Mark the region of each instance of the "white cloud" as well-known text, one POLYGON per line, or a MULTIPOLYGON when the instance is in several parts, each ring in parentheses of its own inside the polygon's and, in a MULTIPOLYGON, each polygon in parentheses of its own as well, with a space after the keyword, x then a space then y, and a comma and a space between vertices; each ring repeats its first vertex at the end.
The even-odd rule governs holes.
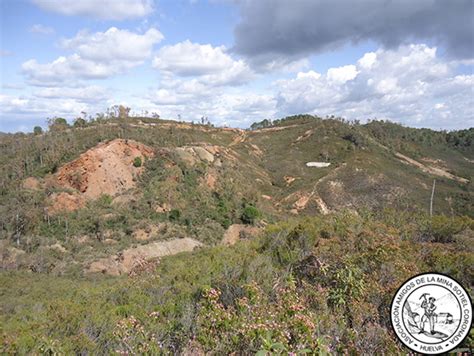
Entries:
POLYGON ((39 24, 35 24, 30 28, 30 32, 39 34, 48 35, 52 34, 55 32, 53 28, 48 26, 46 26, 39 24))
POLYGON ((84 59, 76 54, 67 57, 61 56, 52 62, 44 64, 40 64, 34 59, 27 61, 22 64, 22 71, 27 78, 30 84, 34 85, 45 86, 62 83, 65 83, 70 80, 78 78, 81 79, 103 79, 118 73, 131 66, 126 62, 119 62, 112 66, 107 63, 100 63, 84 59))
POLYGON ((273 96, 269 94, 262 94, 249 92, 219 93, 212 95, 202 94, 189 95, 185 100, 178 94, 167 91, 165 93, 158 90, 151 94, 148 99, 150 103, 146 110, 159 112, 162 117, 169 118, 177 118, 179 114, 181 119, 189 121, 197 121, 203 116, 208 117, 213 124, 220 126, 228 125, 234 127, 247 127, 253 122, 274 117, 276 102, 273 96))
MULTIPOLYGON (((375 85, 375 91, 383 95, 394 93, 403 89, 399 88, 397 84, 398 82, 397 78, 389 77, 388 78, 382 79, 378 81, 375 85)), ((369 79, 370 83, 373 84, 373 79, 369 79)))
POLYGON ((202 116, 206 116, 216 125, 229 125, 237 127, 245 127, 257 120, 259 121, 265 118, 273 117, 275 113, 276 101, 271 94, 263 94, 243 89, 238 89, 234 87, 220 88, 212 87, 196 79, 184 80, 179 79, 161 82, 161 87, 150 92, 146 99, 150 102, 146 110, 159 112, 162 117, 175 118, 179 114, 183 120, 199 120, 202 116))
POLYGON ((297 79, 303 80, 303 79, 307 78, 316 80, 320 78, 321 76, 321 74, 316 72, 312 70, 311 70, 307 72, 301 72, 297 73, 297 79))
POLYGON ((32 0, 36 5, 45 10, 67 15, 76 15, 90 17, 107 20, 119 20, 142 17, 151 13, 153 9, 151 0, 65 0, 32 0))
POLYGON ((377 54, 374 52, 367 52, 369 53, 365 53, 363 57, 358 60, 358 66, 363 68, 365 69, 369 69, 373 66, 377 59, 377 54))
POLYGON ((17 107, 20 107, 26 104, 28 101, 19 97, 8 95, 0 94, 0 106, 4 112, 8 112, 13 110, 10 109, 17 107))
POLYGON ((200 80, 207 83, 212 83, 216 86, 221 85, 238 85, 250 80, 253 76, 252 72, 244 61, 240 60, 234 60, 231 56, 227 54, 224 46, 214 47, 208 44, 203 45, 191 42, 188 40, 174 45, 162 47, 158 52, 153 61, 153 66, 170 76, 193 77, 200 77, 200 80))
POLYGON ((338 84, 342 84, 348 82, 346 81, 352 80, 356 77, 359 72, 357 71, 356 66, 352 65, 348 65, 334 68, 330 68, 327 73, 327 78, 329 82, 334 82, 338 84))
POLYGON ((125 71, 141 64, 151 56, 154 45, 163 39, 163 35, 157 30, 152 28, 143 34, 134 33, 127 30, 121 30, 113 27, 104 32, 90 33, 83 31, 79 32, 74 38, 63 40, 61 44, 63 48, 76 51, 73 55, 59 57, 51 63, 41 64, 34 59, 23 63, 22 70, 31 84, 47 86, 57 83, 62 83, 76 79, 103 79, 125 71))
POLYGON ((294 79, 275 81, 279 111, 282 115, 306 112, 322 115, 339 115, 349 118, 365 119, 372 118, 389 119, 411 125, 445 128, 474 126, 474 75, 455 75, 457 62, 449 62, 437 56, 436 48, 421 44, 415 45, 403 46, 396 50, 379 50, 374 53, 367 53, 353 65, 329 69, 324 76, 312 71, 298 73, 294 79))
POLYGON ((79 102, 84 103, 97 103, 101 101, 104 101, 107 97, 105 88, 95 85, 90 86, 72 88, 68 87, 63 88, 61 87, 54 87, 42 88, 38 90, 33 93, 34 96, 39 98, 54 99, 73 99, 79 102))
POLYGON ((86 31, 80 31, 74 38, 62 40, 61 44, 63 48, 73 50, 83 58, 89 60, 100 61, 109 63, 117 60, 141 63, 145 59, 151 57, 153 46, 161 41, 165 37, 156 29, 152 28, 142 34, 132 32, 111 27, 105 32, 90 33, 86 31))
POLYGON ((201 80, 210 76, 211 69, 200 69, 199 75, 188 79, 171 77, 161 83, 160 87, 151 93, 147 98, 162 115, 174 117, 179 113, 183 119, 196 119, 204 115, 211 117, 219 123, 225 122, 241 126, 256 120, 306 112, 322 115, 340 115, 348 118, 365 120, 370 118, 389 119, 411 125, 444 128, 466 127, 466 120, 470 120, 472 127, 474 100, 474 75, 455 75, 456 63, 446 61, 437 56, 436 49, 421 44, 404 46, 396 50, 383 50, 367 53, 355 63, 340 67, 330 68, 323 75, 313 70, 297 73, 293 79, 275 81, 273 87, 275 94, 250 93, 244 89, 216 88, 210 81, 201 80))
POLYGON ((93 85, 94 86, 60 87, 55 87, 43 88, 36 90, 31 95, 6 95, 0 94, 0 124, 0 131, 30 131, 36 125, 45 125, 47 117, 51 117, 58 116, 70 119, 76 118, 81 112, 85 112, 94 116, 95 113, 102 112, 108 107, 121 101, 110 98, 110 90, 102 87, 93 85))
POLYGON ((154 67, 182 76, 196 76, 210 74, 214 74, 226 69, 232 65, 234 61, 225 52, 225 46, 213 47, 208 44, 203 45, 192 43, 188 40, 186 41, 172 45, 162 47, 153 61, 154 67))
POLYGON ((88 106, 85 104, 72 99, 61 99, 53 101, 29 97, 4 95, 0 94, 0 115, 4 117, 13 117, 21 120, 22 118, 31 119, 32 114, 45 121, 46 117, 57 116, 67 116, 65 117, 76 115, 87 108, 88 106))

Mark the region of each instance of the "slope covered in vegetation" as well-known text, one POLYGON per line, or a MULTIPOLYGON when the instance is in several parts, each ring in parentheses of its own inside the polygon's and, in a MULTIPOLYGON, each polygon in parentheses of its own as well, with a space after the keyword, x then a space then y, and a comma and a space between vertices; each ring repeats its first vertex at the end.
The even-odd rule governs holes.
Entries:
POLYGON ((1 332, 3 352, 126 353, 160 352, 194 354, 205 352, 324 352, 393 353, 402 350, 390 328, 388 310, 392 294, 405 279, 421 271, 445 272, 472 289, 474 257, 473 244, 474 213, 472 184, 474 155, 472 129, 448 133, 408 128, 388 122, 371 122, 365 125, 334 118, 324 119, 303 115, 253 124, 249 131, 142 118, 127 118, 84 122, 74 127, 52 125, 48 133, 4 135, 0 139, 0 258, 1 332), (433 217, 428 215, 434 180, 433 217), (116 146, 111 155, 100 153, 116 146))
POLYGON ((321 217, 301 218, 268 226, 260 238, 242 241, 231 247, 210 247, 188 254, 164 258, 160 264, 131 277, 84 279, 18 272, 6 272, 1 275, 2 315, 1 319, 3 352, 111 353, 115 352, 130 353, 159 352, 197 354, 204 352, 228 353, 232 351, 251 353, 261 350, 279 352, 304 350, 315 352, 395 353, 402 351, 391 330, 388 316, 391 296, 403 281, 416 273, 434 270, 449 274, 468 287, 474 278, 472 219, 437 216, 432 219, 425 216, 386 211, 379 214, 342 212, 321 217))

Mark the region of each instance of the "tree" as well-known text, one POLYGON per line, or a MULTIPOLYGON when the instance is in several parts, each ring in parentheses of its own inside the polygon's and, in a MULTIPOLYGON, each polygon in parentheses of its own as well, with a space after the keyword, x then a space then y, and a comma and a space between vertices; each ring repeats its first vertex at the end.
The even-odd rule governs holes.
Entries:
POLYGON ((77 128, 82 128, 87 126, 87 121, 84 119, 80 117, 76 118, 73 124, 74 127, 77 128))
POLYGON ((39 135, 43 133, 43 131, 42 127, 38 126, 35 126, 33 130, 34 135, 39 135))
POLYGON ((63 131, 70 127, 68 123, 67 123, 66 119, 59 117, 54 117, 49 119, 48 120, 48 126, 50 131, 54 132, 63 131))
POLYGON ((124 119, 129 117, 129 114, 131 109, 122 105, 121 104, 118 108, 119 115, 118 115, 120 119, 124 119))
POLYGON ((255 122, 249 127, 253 130, 270 127, 273 125, 271 120, 265 119, 259 122, 255 122))

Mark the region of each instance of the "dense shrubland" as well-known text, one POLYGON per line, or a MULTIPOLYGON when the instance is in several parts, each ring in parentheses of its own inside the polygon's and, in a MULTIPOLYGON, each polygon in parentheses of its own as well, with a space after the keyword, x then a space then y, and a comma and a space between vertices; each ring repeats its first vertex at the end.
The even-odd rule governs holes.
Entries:
POLYGON ((148 353, 205 352, 228 353, 232 351, 244 353, 268 352, 283 353, 396 353, 402 351, 391 330, 388 316, 391 297, 402 282, 414 274, 426 271, 436 271, 449 274, 469 288, 474 278, 473 229, 474 221, 466 217, 450 218, 439 216, 431 218, 422 214, 401 214, 396 211, 365 212, 357 215, 348 211, 323 217, 302 218, 269 225, 259 239, 245 240, 230 248, 222 247, 204 248, 197 252, 164 258, 152 272, 147 271, 132 278, 98 279, 78 279, 20 272, 1 273, 0 293, 2 297, 2 353, 18 352, 97 353, 148 353))

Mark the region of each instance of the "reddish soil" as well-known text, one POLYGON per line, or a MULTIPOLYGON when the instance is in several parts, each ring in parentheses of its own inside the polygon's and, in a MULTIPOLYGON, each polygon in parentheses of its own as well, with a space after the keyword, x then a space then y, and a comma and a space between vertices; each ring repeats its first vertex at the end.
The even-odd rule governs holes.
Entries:
POLYGON ((22 185, 23 189, 35 191, 40 190, 42 187, 42 185, 39 179, 33 177, 29 177, 24 180, 22 185))
POLYGON ((64 188, 71 188, 80 192, 85 198, 92 199, 98 198, 101 194, 107 194, 113 196, 134 187, 137 176, 142 173, 144 167, 135 167, 133 163, 135 158, 139 157, 143 163, 146 158, 152 157, 154 153, 150 147, 132 140, 116 139, 109 142, 100 144, 84 153, 77 159, 62 166, 56 174, 56 179, 59 185, 64 188))
POLYGON ((50 205, 47 210, 49 215, 53 215, 64 212, 70 212, 81 208, 85 206, 86 202, 85 198, 80 195, 81 194, 75 193, 71 194, 66 192, 62 192, 58 193, 54 193, 49 197, 50 205))

